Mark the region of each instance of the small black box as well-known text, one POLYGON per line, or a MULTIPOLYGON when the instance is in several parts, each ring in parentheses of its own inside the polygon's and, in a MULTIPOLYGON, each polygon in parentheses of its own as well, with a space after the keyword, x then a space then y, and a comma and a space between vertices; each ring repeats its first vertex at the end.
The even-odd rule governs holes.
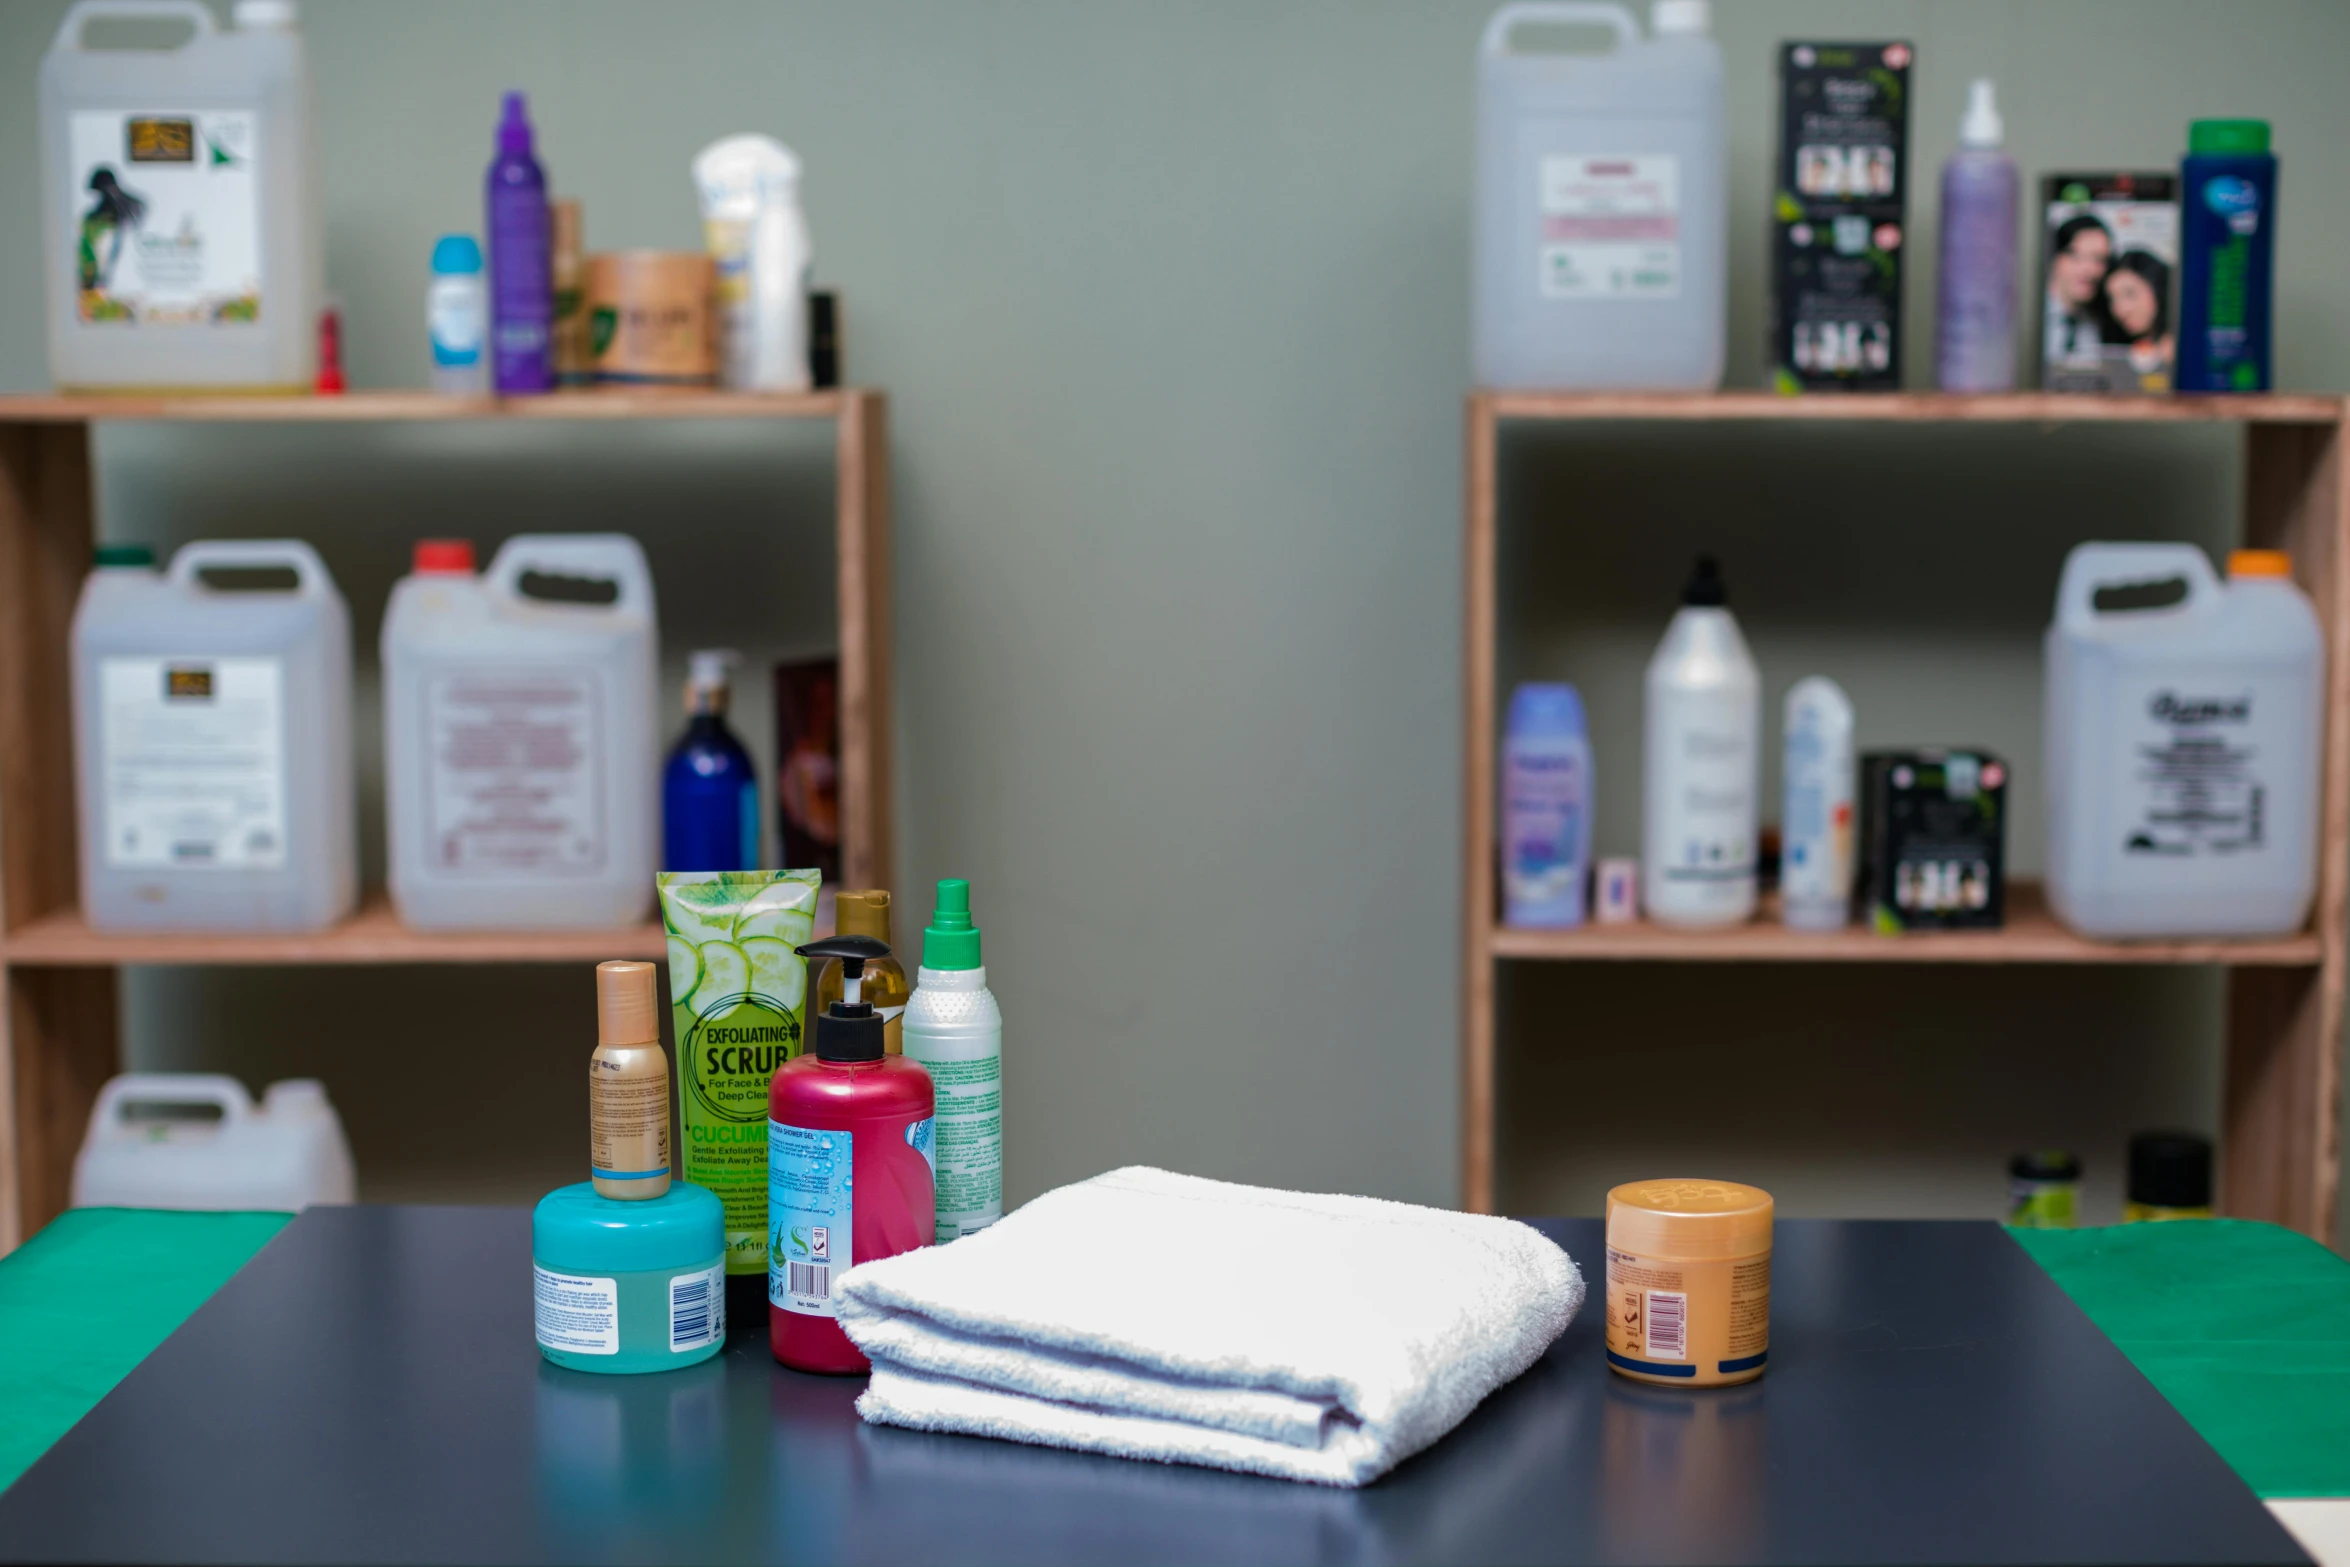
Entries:
POLYGON ((1866 753, 1862 760, 1861 913, 1871 928, 1885 934, 1920 929, 1995 928, 2004 923, 2005 788, 2009 771, 1999 758, 1983 750, 1920 749, 1866 753))

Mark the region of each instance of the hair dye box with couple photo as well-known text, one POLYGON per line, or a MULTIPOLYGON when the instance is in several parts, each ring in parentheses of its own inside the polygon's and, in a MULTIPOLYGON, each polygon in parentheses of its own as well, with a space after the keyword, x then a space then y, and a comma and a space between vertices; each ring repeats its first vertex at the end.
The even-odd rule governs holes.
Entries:
POLYGON ((2041 386, 2052 391, 2160 394, 2172 391, 2175 351, 2173 277, 2180 249, 2175 176, 2169 172, 2048 175, 2043 180, 2044 239, 2041 386))

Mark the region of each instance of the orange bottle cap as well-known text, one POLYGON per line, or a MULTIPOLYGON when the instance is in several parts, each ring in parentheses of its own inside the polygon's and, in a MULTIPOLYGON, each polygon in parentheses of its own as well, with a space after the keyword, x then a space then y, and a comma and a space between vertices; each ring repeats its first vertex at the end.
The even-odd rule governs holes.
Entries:
POLYGON ((1771 1250, 1774 1201, 1766 1191, 1739 1183, 1699 1179, 1660 1179, 1623 1184, 1608 1192, 1605 1236, 1610 1247, 1653 1258, 1696 1260, 1749 1257, 1771 1250))
POLYGON ((2278 550, 2256 549, 2239 549, 2231 552, 2228 561, 2228 573, 2230 577, 2290 578, 2292 574, 2292 562, 2289 553, 2278 550))

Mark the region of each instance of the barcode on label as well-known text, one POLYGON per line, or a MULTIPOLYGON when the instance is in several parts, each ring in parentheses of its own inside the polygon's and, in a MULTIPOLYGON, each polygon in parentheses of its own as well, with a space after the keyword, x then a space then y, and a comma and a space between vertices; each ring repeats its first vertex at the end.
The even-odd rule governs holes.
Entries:
POLYGON ((1683 1360, 1687 1358, 1686 1339, 1686 1293, 1650 1291, 1646 1293, 1647 1345, 1648 1358, 1659 1360, 1683 1360))
POLYGON ((793 1295, 821 1300, 829 1298, 829 1278, 831 1270, 828 1266, 795 1263, 788 1263, 788 1292, 793 1295))
POLYGON ((671 1352, 682 1352, 703 1347, 723 1332, 723 1319, 718 1308, 722 1303, 716 1294, 719 1274, 713 1271, 674 1277, 670 1285, 671 1352))

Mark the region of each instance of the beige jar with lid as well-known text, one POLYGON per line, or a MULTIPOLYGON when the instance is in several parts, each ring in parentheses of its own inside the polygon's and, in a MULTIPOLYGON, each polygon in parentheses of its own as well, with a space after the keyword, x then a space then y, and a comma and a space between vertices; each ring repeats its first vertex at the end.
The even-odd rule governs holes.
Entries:
POLYGON ((1764 1373, 1768 1354, 1773 1198, 1758 1188, 1737 1183, 1696 1179, 1665 1179, 1622 1184, 1609 1192, 1606 1213, 1606 1333, 1608 1365, 1621 1376, 1661 1385, 1714 1386, 1750 1381, 1764 1373))

